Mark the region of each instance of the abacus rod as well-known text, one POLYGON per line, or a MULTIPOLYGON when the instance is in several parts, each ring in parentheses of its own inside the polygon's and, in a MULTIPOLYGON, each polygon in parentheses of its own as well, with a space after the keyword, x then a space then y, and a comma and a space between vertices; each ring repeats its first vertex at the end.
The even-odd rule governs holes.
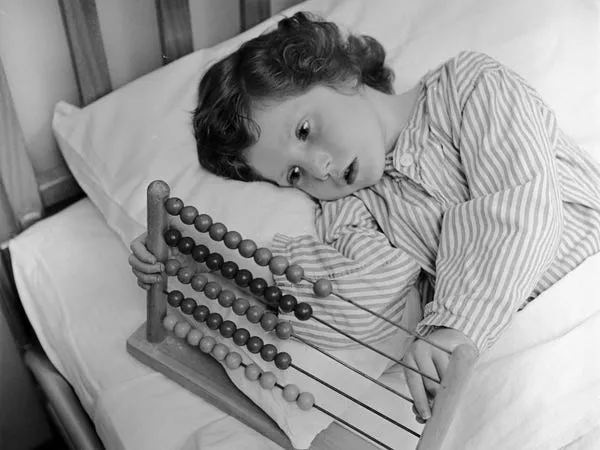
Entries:
MULTIPOLYGON (((167 213, 164 204, 170 193, 170 188, 165 182, 158 180, 151 182, 147 189, 147 227, 148 231, 147 240, 147 249, 155 256, 157 261, 164 263, 168 256, 168 248, 164 240, 163 235, 168 226, 168 222, 167 213)), ((157 343, 163 341, 165 337, 165 333, 161 323, 166 313, 166 297, 163 293, 167 286, 167 276, 162 276, 160 282, 152 285, 147 294, 147 319, 146 338, 148 342, 157 343)))
POLYGON ((356 338, 321 319, 314 316, 310 316, 315 320, 320 323, 330 328, 344 336, 361 345, 366 347, 375 352, 402 366, 419 374, 424 377, 429 379, 434 382, 439 384, 441 381, 432 377, 416 368, 412 367, 392 356, 356 338))
POLYGON ((349 369, 362 376, 374 383, 387 390, 391 392, 410 403, 415 403, 412 399, 404 394, 401 393, 389 386, 376 379, 348 364, 312 343, 294 334, 292 336, 304 344, 311 347, 349 369))
POLYGON ((323 380, 309 372, 299 367, 292 363, 290 366, 312 379, 324 385, 324 386, 364 408, 396 426, 400 427, 406 431, 413 431, 409 429, 409 428, 393 419, 380 412, 361 401, 353 397, 341 390, 323 380))
MULTIPOLYGON (((387 450, 393 450, 393 448, 385 444, 373 437, 369 434, 363 430, 351 424, 345 420, 339 417, 316 404, 314 404, 313 407, 325 414, 328 415, 337 421, 356 432, 366 437, 370 440, 383 448, 387 450)), ((418 434, 415 436, 420 437, 418 434)))
MULTIPOLYGON (((399 323, 387 318, 381 314, 374 311, 336 292, 331 293, 336 296, 342 300, 347 302, 358 308, 375 316, 382 320, 408 333, 412 336, 416 338, 424 341, 436 348, 450 355, 452 352, 427 338, 419 335, 415 332, 410 330, 399 323)), ((314 285, 316 283, 309 278, 303 277, 304 280, 314 285)))

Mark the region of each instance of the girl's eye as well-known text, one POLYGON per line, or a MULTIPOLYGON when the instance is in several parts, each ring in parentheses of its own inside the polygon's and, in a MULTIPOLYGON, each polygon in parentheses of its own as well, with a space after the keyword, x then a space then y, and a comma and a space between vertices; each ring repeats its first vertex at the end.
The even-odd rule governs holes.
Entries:
POLYGON ((288 173, 287 179, 288 183, 292 186, 296 186, 300 180, 301 176, 301 169, 297 166, 293 166, 288 173))
POLYGON ((302 141, 306 141, 308 139, 310 132, 310 126, 308 121, 303 121, 300 125, 297 130, 296 134, 298 139, 302 141))

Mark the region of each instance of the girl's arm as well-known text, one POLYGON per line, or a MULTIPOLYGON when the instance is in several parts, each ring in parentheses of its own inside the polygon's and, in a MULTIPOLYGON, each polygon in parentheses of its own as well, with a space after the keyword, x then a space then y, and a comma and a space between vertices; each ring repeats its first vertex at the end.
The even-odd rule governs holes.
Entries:
MULTIPOLYGON (((420 268, 405 252, 392 247, 361 200, 352 195, 332 202, 324 202, 316 218, 318 236, 301 236, 292 238, 279 235, 275 236, 272 247, 273 254, 284 256, 293 264, 299 265, 304 269, 305 277, 313 281, 323 278, 332 281, 333 291, 395 321, 400 322, 406 296, 418 277, 420 268)), ((371 341, 390 335, 395 329, 374 316, 333 295, 320 299, 313 296, 312 285, 306 282, 295 284, 288 281, 284 275, 280 276, 275 275, 276 284, 286 293, 296 296, 299 302, 306 302, 311 305, 315 316, 364 341, 371 341)), ((313 320, 299 321, 291 313, 288 318, 293 321, 296 333, 316 343, 329 347, 348 345, 348 339, 313 320)))
POLYGON ((463 53, 447 65, 438 82, 438 92, 445 89, 454 142, 458 150, 470 193, 470 200, 450 207, 444 215, 438 256, 436 261, 437 275, 434 301, 426 306, 424 318, 417 329, 426 335, 440 327, 454 328, 473 340, 480 352, 494 342, 517 310, 530 295, 543 272, 548 268, 557 251, 563 228, 561 193, 554 152, 557 135, 557 125, 554 115, 533 90, 520 77, 487 56, 474 53, 463 53))

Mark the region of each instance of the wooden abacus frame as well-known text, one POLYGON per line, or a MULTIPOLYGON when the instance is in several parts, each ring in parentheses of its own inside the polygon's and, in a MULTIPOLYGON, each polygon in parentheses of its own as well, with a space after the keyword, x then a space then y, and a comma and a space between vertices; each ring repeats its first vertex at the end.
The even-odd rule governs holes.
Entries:
MULTIPOLYGON (((223 366, 213 358, 188 345, 180 345, 176 336, 164 329, 162 322, 167 310, 167 276, 152 286, 147 295, 147 321, 139 327, 128 340, 127 349, 132 355, 145 364, 160 372, 261 433, 288 450, 293 448, 288 438, 272 419, 239 390, 229 379, 223 366)), ((434 404, 432 416, 428 421, 419 440, 417 450, 439 450, 453 447, 453 435, 452 424, 461 395, 468 383, 477 354, 476 348, 468 345, 461 345, 452 352, 448 370, 441 382, 441 389, 434 404)), ((164 181, 156 180, 148 186, 147 199, 148 237, 147 246, 160 262, 167 262, 168 247, 163 236, 168 228, 168 215, 165 204, 170 195, 170 188, 164 181)), ((348 448, 375 449, 380 447, 335 423, 318 435, 311 448, 321 448, 322 442, 336 442, 336 448, 348 448)))

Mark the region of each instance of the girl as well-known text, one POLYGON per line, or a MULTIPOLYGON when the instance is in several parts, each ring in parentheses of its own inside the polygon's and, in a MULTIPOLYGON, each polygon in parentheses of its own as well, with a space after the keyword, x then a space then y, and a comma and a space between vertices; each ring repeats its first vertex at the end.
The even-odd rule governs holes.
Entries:
MULTIPOLYGON (((212 66, 201 80, 193 124, 201 166, 221 176, 244 181, 266 181, 280 186, 300 189, 320 202, 316 218, 318 236, 274 237, 272 252, 302 266, 309 279, 327 278, 333 281, 335 291, 396 321, 402 317, 410 289, 416 286, 425 307, 416 332, 450 350, 463 343, 473 343, 481 353, 494 342, 521 308, 600 249, 600 168, 559 129, 552 111, 523 79, 487 55, 465 51, 425 75, 416 87, 398 96, 392 92, 393 73, 384 65, 385 53, 380 44, 369 36, 343 35, 335 24, 299 13, 280 21, 276 29, 243 44, 238 50, 212 66)), ((312 304, 316 315, 335 321, 337 326, 368 342, 382 338, 395 331, 388 323, 350 309, 344 301, 312 299, 310 287, 292 284, 283 276, 275 276, 276 285, 312 304)), ((408 350, 403 360, 426 373, 443 378, 448 362, 446 353, 417 340, 408 350)), ((142 288, 155 281, 161 268, 145 247, 145 235, 133 241, 130 262, 142 288)), ((427 379, 407 370, 407 380, 419 417, 426 421, 437 387, 427 379)), ((325 346, 348 344, 332 332, 310 321, 294 323, 296 332, 325 346)))

